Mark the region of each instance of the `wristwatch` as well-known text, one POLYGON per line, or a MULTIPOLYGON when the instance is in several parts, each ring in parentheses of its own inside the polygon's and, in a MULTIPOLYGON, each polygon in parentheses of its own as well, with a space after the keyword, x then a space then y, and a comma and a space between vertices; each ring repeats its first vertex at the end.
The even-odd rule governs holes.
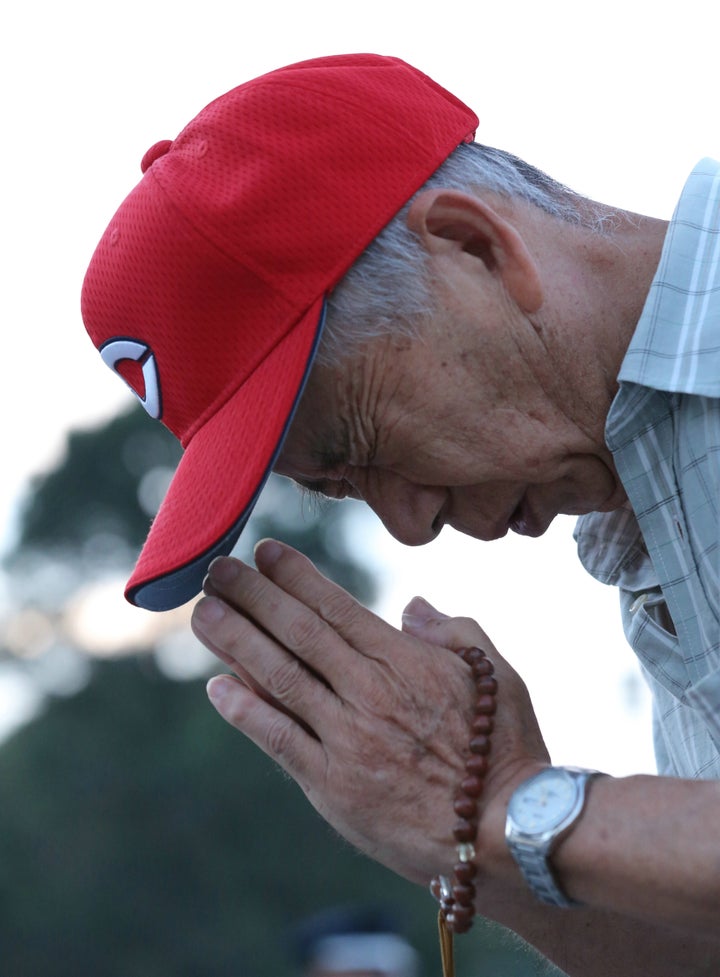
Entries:
POLYGON ((588 782, 600 772, 573 767, 547 767, 518 786, 512 796, 508 806, 505 835, 510 851, 532 891, 541 902, 566 907, 576 905, 559 887, 549 863, 549 857, 563 838, 571 831, 583 811, 588 782))

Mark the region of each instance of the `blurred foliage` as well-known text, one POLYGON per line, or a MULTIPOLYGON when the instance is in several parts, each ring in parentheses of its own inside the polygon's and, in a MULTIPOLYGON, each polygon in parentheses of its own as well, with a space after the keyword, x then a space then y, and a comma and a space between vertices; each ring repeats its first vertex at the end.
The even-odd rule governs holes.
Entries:
MULTIPOLYGON (((12 568, 29 554, 42 553, 44 560, 52 556, 78 569, 78 561, 84 562, 88 576, 103 568, 130 567, 142 544, 182 452, 179 443, 165 427, 150 419, 140 406, 135 406, 98 428, 69 433, 65 453, 54 469, 34 479, 22 510, 18 543, 5 562, 12 568)), ((277 535, 309 556, 321 570, 368 605, 375 594, 371 573, 359 563, 350 538, 349 524, 360 509, 359 505, 310 504, 289 480, 272 475, 236 549, 246 560, 251 557, 253 544, 265 536, 277 535)))
POLYGON ((98 428, 74 431, 68 435, 65 454, 54 469, 37 477, 34 481, 23 512, 18 549, 32 548, 77 550, 98 534, 117 536, 133 548, 138 548, 146 536, 153 500, 145 501, 143 493, 151 495, 153 472, 159 482, 163 473, 171 474, 180 459, 181 449, 179 443, 167 429, 150 419, 140 406, 134 406, 98 428))
MULTIPOLYGON (((217 716, 206 700, 203 681, 176 682, 164 677, 149 646, 144 654, 91 664, 89 681, 72 695, 46 697, 42 713, 3 744, 0 754, 0 975, 6 977, 279 977, 296 973, 289 941, 293 926, 308 914, 333 905, 366 903, 390 907, 422 954, 427 975, 439 973, 434 903, 428 894, 354 852, 316 815, 298 788, 259 751, 217 716)), ((94 430, 71 433, 60 464, 32 484, 23 513, 18 544, 5 562, 11 568, 16 617, 61 666, 78 654, 63 644, 65 603, 80 588, 101 578, 103 570, 129 570, 180 455, 175 439, 137 407, 94 430)), ((353 543, 363 510, 350 503, 312 510, 287 480, 271 477, 236 552, 247 560, 258 537, 274 535, 304 551, 327 574, 369 604, 374 592, 370 571, 359 562, 353 543)), ((460 974, 534 975, 547 972, 537 958, 498 929, 480 924, 458 947, 460 974)), ((33 677, 33 660, 16 665, 33 677)))
MULTIPOLYGON (((428 894, 353 851, 319 819, 295 784, 208 707, 202 682, 173 683, 156 671, 151 655, 95 664, 92 682, 75 697, 50 700, 45 714, 13 737, 0 751, 0 972, 9 977, 228 977, 280 977, 297 972, 292 958, 291 929, 307 914, 331 905, 366 903, 390 907, 423 957, 426 975, 439 974, 434 902, 428 894)), ((508 953, 507 937, 477 929, 458 943, 460 974, 537 974, 537 961, 526 952, 508 953)))

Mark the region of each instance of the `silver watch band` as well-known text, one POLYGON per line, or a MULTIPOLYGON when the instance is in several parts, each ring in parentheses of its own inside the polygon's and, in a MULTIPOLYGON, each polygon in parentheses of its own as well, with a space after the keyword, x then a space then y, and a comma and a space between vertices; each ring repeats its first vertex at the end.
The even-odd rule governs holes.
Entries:
POLYGON ((541 901, 547 904, 568 908, 578 905, 563 892, 554 878, 547 860, 539 860, 536 847, 515 841, 513 845, 512 853, 519 868, 534 895, 541 901))

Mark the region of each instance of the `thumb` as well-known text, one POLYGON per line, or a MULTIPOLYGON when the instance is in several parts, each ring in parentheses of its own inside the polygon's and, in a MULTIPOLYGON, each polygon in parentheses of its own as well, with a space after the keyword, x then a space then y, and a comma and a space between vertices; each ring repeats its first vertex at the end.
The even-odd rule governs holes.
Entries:
POLYGON ((402 631, 418 637, 427 637, 428 631, 434 631, 440 621, 449 620, 448 616, 434 608, 428 601, 419 596, 415 596, 409 601, 402 614, 402 631))
POLYGON ((402 616, 402 631, 432 644, 455 650, 467 647, 479 646, 486 650, 492 646, 488 637, 476 621, 468 617, 451 617, 437 610, 421 597, 414 597, 407 605, 402 616))

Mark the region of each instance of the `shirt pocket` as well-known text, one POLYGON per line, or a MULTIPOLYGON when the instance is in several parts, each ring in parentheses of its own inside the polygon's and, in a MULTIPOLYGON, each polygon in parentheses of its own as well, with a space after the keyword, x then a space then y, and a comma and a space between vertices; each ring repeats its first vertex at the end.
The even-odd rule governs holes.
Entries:
POLYGON ((643 666, 654 679, 676 698, 682 699, 689 684, 688 674, 680 652, 679 642, 662 592, 658 588, 640 593, 621 592, 621 600, 623 624, 626 637, 643 666))

